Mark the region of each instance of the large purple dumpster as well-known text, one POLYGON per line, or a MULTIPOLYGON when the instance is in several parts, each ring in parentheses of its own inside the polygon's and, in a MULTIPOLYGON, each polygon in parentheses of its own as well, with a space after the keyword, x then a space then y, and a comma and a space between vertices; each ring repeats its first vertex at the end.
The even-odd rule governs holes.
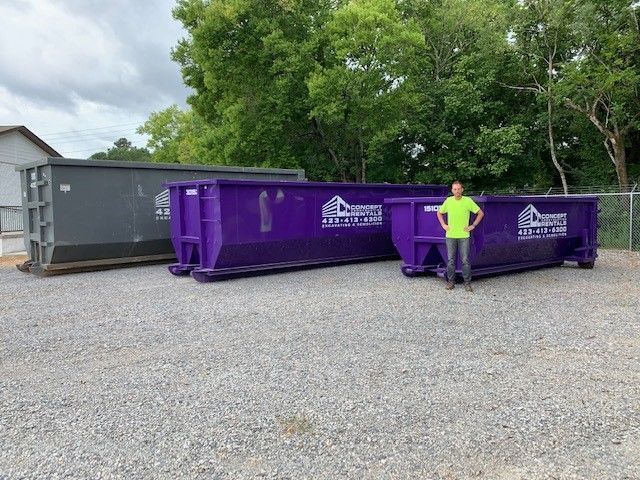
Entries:
MULTIPOLYGON (((544 266, 559 265, 566 261, 576 261, 581 268, 592 268, 597 255, 597 197, 530 197, 482 196, 473 198, 486 214, 485 218, 472 233, 470 259, 474 275, 483 275, 544 266)), ((392 209, 392 239, 403 260, 402 272, 408 276, 424 272, 432 272, 445 277, 447 257, 445 234, 438 221, 436 214, 445 197, 424 198, 398 198, 384 200, 392 209)), ((456 271, 461 273, 459 262, 456 271)))
POLYGON ((191 274, 197 281, 206 281, 254 272, 292 267, 330 264, 342 262, 397 257, 391 238, 390 208, 384 205, 384 198, 418 195, 444 195, 448 188, 443 186, 419 185, 358 184, 233 180, 210 180, 168 183, 171 214, 171 238, 179 261, 168 269, 175 275, 191 274))

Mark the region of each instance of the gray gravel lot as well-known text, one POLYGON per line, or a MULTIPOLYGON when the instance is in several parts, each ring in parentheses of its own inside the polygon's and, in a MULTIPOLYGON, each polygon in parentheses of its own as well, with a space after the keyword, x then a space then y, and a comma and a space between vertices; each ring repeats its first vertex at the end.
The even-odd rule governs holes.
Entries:
POLYGON ((605 251, 591 272, 568 266, 478 280, 471 295, 459 287, 449 293, 436 278, 403 278, 397 261, 372 263, 293 272, 207 284, 171 276, 164 266, 150 266, 38 279, 8 267, 0 268, 0 478, 357 478, 509 479, 526 478, 640 478, 640 254, 605 251))

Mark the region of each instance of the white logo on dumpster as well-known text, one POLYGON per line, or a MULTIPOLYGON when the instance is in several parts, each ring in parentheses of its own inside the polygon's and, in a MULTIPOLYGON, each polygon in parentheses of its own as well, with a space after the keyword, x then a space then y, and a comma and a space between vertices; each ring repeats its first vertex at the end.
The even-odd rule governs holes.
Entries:
POLYGON ((533 204, 529 204, 518 216, 518 240, 524 240, 545 238, 564 237, 567 235, 567 213, 541 213, 535 208, 533 204))
POLYGON ((169 190, 164 190, 159 194, 155 196, 155 210, 156 220, 170 220, 169 195, 169 190))
POLYGON ((382 204, 349 204, 337 194, 322 206, 322 228, 356 227, 371 226, 382 226, 382 204))

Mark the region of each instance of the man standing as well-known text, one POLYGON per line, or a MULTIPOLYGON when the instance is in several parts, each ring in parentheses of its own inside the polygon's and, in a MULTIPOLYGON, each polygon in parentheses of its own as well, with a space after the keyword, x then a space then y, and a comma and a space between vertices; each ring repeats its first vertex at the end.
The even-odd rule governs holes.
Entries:
POLYGON ((446 232, 446 241, 448 256, 446 290, 454 289, 455 282, 456 252, 460 252, 465 290, 469 293, 473 291, 470 283, 471 279, 471 267, 469 259, 470 247, 470 234, 482 220, 484 213, 476 203, 469 197, 462 195, 464 189, 462 183, 457 181, 452 184, 452 196, 448 197, 440 207, 437 216, 442 227, 446 232), (470 213, 477 214, 473 224, 469 226, 470 213), (445 223, 443 214, 447 213, 447 223, 445 223))

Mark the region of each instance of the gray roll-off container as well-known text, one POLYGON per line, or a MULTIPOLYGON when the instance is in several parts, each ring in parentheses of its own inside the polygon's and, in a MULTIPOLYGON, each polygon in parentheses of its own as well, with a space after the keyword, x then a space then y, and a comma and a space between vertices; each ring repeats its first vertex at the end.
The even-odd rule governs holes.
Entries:
POLYGON ((16 167, 21 176, 25 247, 30 259, 17 268, 40 275, 107 268, 134 263, 170 260, 176 258, 170 240, 169 192, 162 184, 170 182, 217 178, 305 181, 304 170, 148 163, 56 158, 48 158, 16 167))

